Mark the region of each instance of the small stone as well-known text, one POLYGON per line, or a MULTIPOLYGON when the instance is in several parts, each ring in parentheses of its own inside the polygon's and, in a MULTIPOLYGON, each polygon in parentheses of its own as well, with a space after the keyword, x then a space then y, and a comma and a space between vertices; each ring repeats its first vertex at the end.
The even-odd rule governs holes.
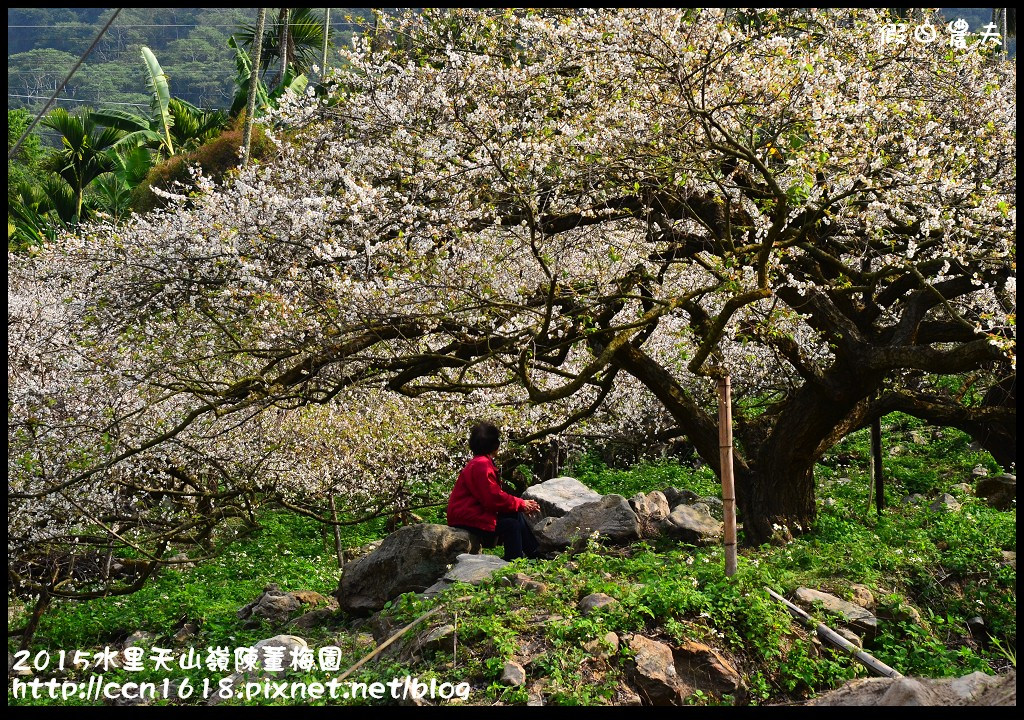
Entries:
POLYGON ((578 605, 579 610, 585 615, 589 615, 596 610, 617 604, 618 602, 615 598, 603 593, 593 593, 581 599, 578 605))
POLYGON ((966 621, 967 626, 971 633, 976 636, 984 633, 986 627, 984 620, 981 616, 974 616, 966 621))
POLYGON ((988 473, 987 469, 983 466, 979 464, 974 467, 971 474, 973 478, 986 477, 988 473))
POLYGON ((948 493, 942 493, 935 501, 930 504, 929 509, 935 512, 953 512, 958 510, 962 507, 954 497, 948 493))
POLYGON ((505 577, 502 581, 507 585, 520 588, 528 591, 538 593, 544 593, 547 589, 547 585, 532 578, 524 573, 519 572, 505 577))
POLYGON ((542 683, 538 682, 529 688, 527 706, 534 707, 544 706, 543 692, 542 694, 543 687, 542 683))
POLYGON ((149 647, 155 642, 157 638, 156 634, 145 631, 134 631, 125 639, 122 645, 123 649, 132 647, 141 646, 149 647))
POLYGON ((904 497, 901 501, 901 505, 918 505, 925 501, 926 498, 921 494, 917 493, 913 493, 904 497))
POLYGON ((293 620, 289 623, 288 627, 298 629, 304 630, 323 625, 331 621, 335 616, 335 611, 327 608, 321 608, 309 611, 293 620))
POLYGON ((1014 551, 1003 550, 1001 553, 1001 558, 1000 563, 1004 565, 1008 566, 1015 570, 1016 566, 1016 552, 1014 551))
POLYGON ((896 445, 889 449, 889 456, 899 456, 905 454, 905 448, 901 445, 896 445))
POLYGON ((925 445, 929 443, 929 439, 924 433, 917 431, 910 431, 910 438, 912 443, 920 445, 925 445))
POLYGON ((606 659, 613 656, 618 652, 619 646, 619 640, 617 634, 613 632, 608 632, 603 637, 592 640, 584 644, 583 648, 593 656, 599 659, 606 659))
POLYGON ((829 508, 836 506, 837 502, 834 498, 829 497, 824 499, 822 503, 824 507, 829 508))
POLYGON ((183 627, 179 629, 172 639, 172 643, 176 646, 184 646, 194 639, 198 633, 198 626, 192 623, 186 623, 183 627))
POLYGON ((854 632, 846 628, 837 628, 836 633, 858 648, 863 648, 863 640, 854 632))
POLYGON ((968 483, 959 483, 951 486, 952 490, 968 495, 973 494, 973 486, 968 483))
POLYGON ((873 594, 869 588, 862 584, 853 583, 849 586, 853 594, 853 602, 869 611, 875 609, 875 599, 873 594))
POLYGON ((526 672, 522 665, 515 662, 507 662, 504 667, 501 679, 502 683, 517 687, 525 685, 526 681, 526 672))

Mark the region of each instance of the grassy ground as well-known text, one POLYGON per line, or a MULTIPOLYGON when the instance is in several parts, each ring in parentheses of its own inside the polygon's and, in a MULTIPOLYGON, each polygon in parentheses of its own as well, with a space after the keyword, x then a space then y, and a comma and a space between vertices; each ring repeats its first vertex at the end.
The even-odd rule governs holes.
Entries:
MULTIPOLYGON (((1004 671, 1016 662, 1015 569, 1003 562, 1001 550, 1016 550, 1015 511, 999 512, 951 486, 968 480, 975 464, 999 471, 989 455, 970 451, 965 435, 946 429, 938 436, 909 418, 897 417, 886 427, 885 448, 900 447, 884 459, 891 507, 879 518, 868 507, 866 432, 851 436, 817 468, 819 517, 815 531, 784 547, 743 548, 736 577, 723 578, 721 548, 696 548, 665 541, 613 549, 596 545, 546 561, 518 561, 481 587, 456 586, 434 600, 405 595, 383 613, 396 628, 439 604, 445 609, 429 623, 452 623, 457 629, 453 646, 417 662, 391 659, 367 665, 351 678, 368 682, 406 676, 472 684, 470 703, 525 704, 529 686, 540 683, 547 704, 604 704, 618 701, 627 653, 601 661, 581 646, 609 632, 638 632, 667 641, 699 640, 725 653, 745 677, 747 688, 734 696, 694 695, 695 704, 758 704, 799 700, 865 673, 858 664, 815 643, 763 589, 767 586, 785 594, 803 584, 850 597, 852 582, 871 587, 885 621, 868 650, 907 675, 944 676, 1004 671), (919 505, 900 505, 904 494, 950 492, 963 504, 959 512, 939 514, 919 505), (499 682, 505 661, 529 654, 527 687, 513 688, 499 682), (580 597, 602 591, 620 600, 614 607, 585 617, 575 608, 580 597), (545 593, 528 592, 501 582, 501 576, 521 571, 548 585, 545 593), (981 616, 985 629, 968 629, 968 619, 981 616), (930 440, 926 445, 913 443, 911 432, 930 440), (917 610, 921 622, 903 619, 917 610)), ((239 647, 282 632, 278 627, 245 628, 235 612, 273 581, 286 590, 310 589, 329 595, 338 581, 332 539, 304 518, 274 512, 263 517, 261 530, 216 559, 187 570, 166 570, 140 592, 128 597, 59 606, 42 620, 33 651, 96 650, 140 629, 158 634, 156 646, 171 647, 169 639, 186 621, 198 625, 198 635, 187 644, 206 656, 208 647, 239 647)), ((716 495, 716 478, 707 468, 696 469, 667 462, 613 471, 586 457, 576 469, 576 476, 599 491, 626 495, 672 485, 716 495)), ((345 669, 374 647, 366 623, 339 619, 336 623, 300 633, 314 649, 337 644, 345 669)), ((106 680, 156 681, 188 679, 198 691, 207 679, 214 689, 225 672, 177 668, 173 671, 106 672, 106 680)), ((345 543, 353 547, 383 534, 380 523, 346 530, 345 543)), ((10 698, 10 704, 72 704, 76 702, 10 698)), ((294 680, 326 680, 327 673, 296 674, 294 680)), ((293 701, 262 699, 259 704, 289 704, 293 701)))

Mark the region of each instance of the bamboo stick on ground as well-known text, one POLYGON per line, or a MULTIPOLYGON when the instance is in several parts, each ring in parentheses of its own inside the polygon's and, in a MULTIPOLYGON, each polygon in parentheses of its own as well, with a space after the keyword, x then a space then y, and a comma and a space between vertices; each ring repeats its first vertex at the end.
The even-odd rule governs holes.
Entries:
POLYGON ((818 622, 803 610, 769 588, 765 588, 769 595, 783 603, 794 614, 810 627, 814 628, 819 638, 845 650, 870 670, 879 675, 895 679, 904 677, 902 674, 856 646, 822 623, 818 622))

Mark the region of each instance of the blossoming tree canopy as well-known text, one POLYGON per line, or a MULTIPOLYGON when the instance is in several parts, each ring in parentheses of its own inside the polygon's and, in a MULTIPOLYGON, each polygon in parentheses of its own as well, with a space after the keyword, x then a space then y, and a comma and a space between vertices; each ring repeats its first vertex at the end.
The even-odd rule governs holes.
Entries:
POLYGON ((9 258, 9 422, 12 544, 20 552, 41 542, 84 542, 82 527, 101 525, 157 557, 174 543, 187 542, 258 495, 324 518, 329 493, 368 507, 415 494, 409 480, 447 473, 468 417, 494 416, 523 441, 585 425, 685 434, 708 465, 719 466, 712 375, 728 371, 743 400, 735 409, 737 495, 748 541, 765 541, 777 526, 798 534, 814 522, 813 465, 838 439, 894 408, 984 435, 1015 431, 1013 406, 964 406, 942 377, 973 371, 988 384, 1013 372, 1015 333, 1015 73, 977 46, 955 51, 938 44, 878 45, 877 34, 886 17, 867 10, 769 11, 750 16, 721 10, 629 9, 614 11, 431 11, 380 20, 376 33, 358 38, 331 80, 328 97, 286 97, 278 114, 280 157, 217 187, 201 180, 193 195, 121 227, 95 226, 30 258, 9 258))

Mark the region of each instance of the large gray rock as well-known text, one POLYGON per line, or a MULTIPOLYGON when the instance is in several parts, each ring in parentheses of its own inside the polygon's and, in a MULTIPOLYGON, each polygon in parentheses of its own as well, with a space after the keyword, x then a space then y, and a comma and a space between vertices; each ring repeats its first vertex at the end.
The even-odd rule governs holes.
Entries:
POLYGON ((540 505, 542 517, 562 517, 578 506, 600 500, 602 496, 574 478, 568 477, 558 477, 530 487, 522 495, 523 499, 534 500, 540 505))
MULTIPOLYGON (((282 634, 259 641, 252 647, 255 651, 256 662, 253 670, 240 671, 220 680, 216 687, 226 689, 232 693, 237 685, 270 675, 274 676, 282 674, 290 669, 293 656, 308 649, 306 640, 298 636, 282 634)), ((221 692, 213 692, 205 704, 209 706, 217 705, 225 699, 221 692)))
POLYGON ((600 500, 579 505, 562 517, 552 519, 548 518, 535 526, 534 531, 542 546, 548 548, 564 548, 595 533, 602 539, 616 543, 628 543, 638 539, 640 535, 639 519, 622 496, 612 494, 602 497, 600 500))
POLYGON ((509 564, 504 560, 494 555, 484 554, 462 554, 457 556, 456 564, 444 574, 443 579, 449 583, 462 582, 476 585, 488 579, 494 572, 509 564))
POLYGON ((993 705, 1014 706, 1016 697, 1015 670, 1006 675, 991 676, 978 672, 958 678, 945 678, 935 679, 906 677, 898 679, 876 678, 854 680, 807 703, 816 706, 983 706, 993 705))
POLYGON ((687 489, 682 489, 674 487, 669 487, 662 491, 671 509, 681 504, 689 504, 695 502, 699 496, 695 493, 687 489))
POLYGON ((984 498, 989 505, 998 509, 1005 510, 1010 508, 1016 496, 1015 484, 1016 485, 1015 475, 1007 474, 1000 474, 989 477, 984 477, 978 480, 975 491, 977 496, 984 498))
POLYGON ((844 600, 828 593, 804 587, 799 587, 794 594, 794 598, 797 603, 809 608, 819 604, 827 611, 838 616, 855 630, 868 633, 874 633, 878 626, 878 619, 869 611, 859 605, 844 600))
POLYGON ((722 535, 723 524, 707 513, 692 506, 681 505, 676 507, 662 524, 663 531, 671 536, 683 541, 695 544, 710 544, 722 535))
POLYGON ((644 537, 654 537, 659 534, 661 524, 670 514, 671 510, 665 495, 659 491, 653 491, 647 494, 638 493, 629 500, 629 504, 640 521, 641 533, 644 537))
POLYGON ((367 614, 382 608, 386 602, 406 592, 419 592, 434 584, 447 570, 460 554, 479 552, 479 543, 468 531, 432 524, 416 524, 401 528, 387 537, 378 548, 368 555, 346 564, 336 594, 341 609, 354 614, 367 614))

